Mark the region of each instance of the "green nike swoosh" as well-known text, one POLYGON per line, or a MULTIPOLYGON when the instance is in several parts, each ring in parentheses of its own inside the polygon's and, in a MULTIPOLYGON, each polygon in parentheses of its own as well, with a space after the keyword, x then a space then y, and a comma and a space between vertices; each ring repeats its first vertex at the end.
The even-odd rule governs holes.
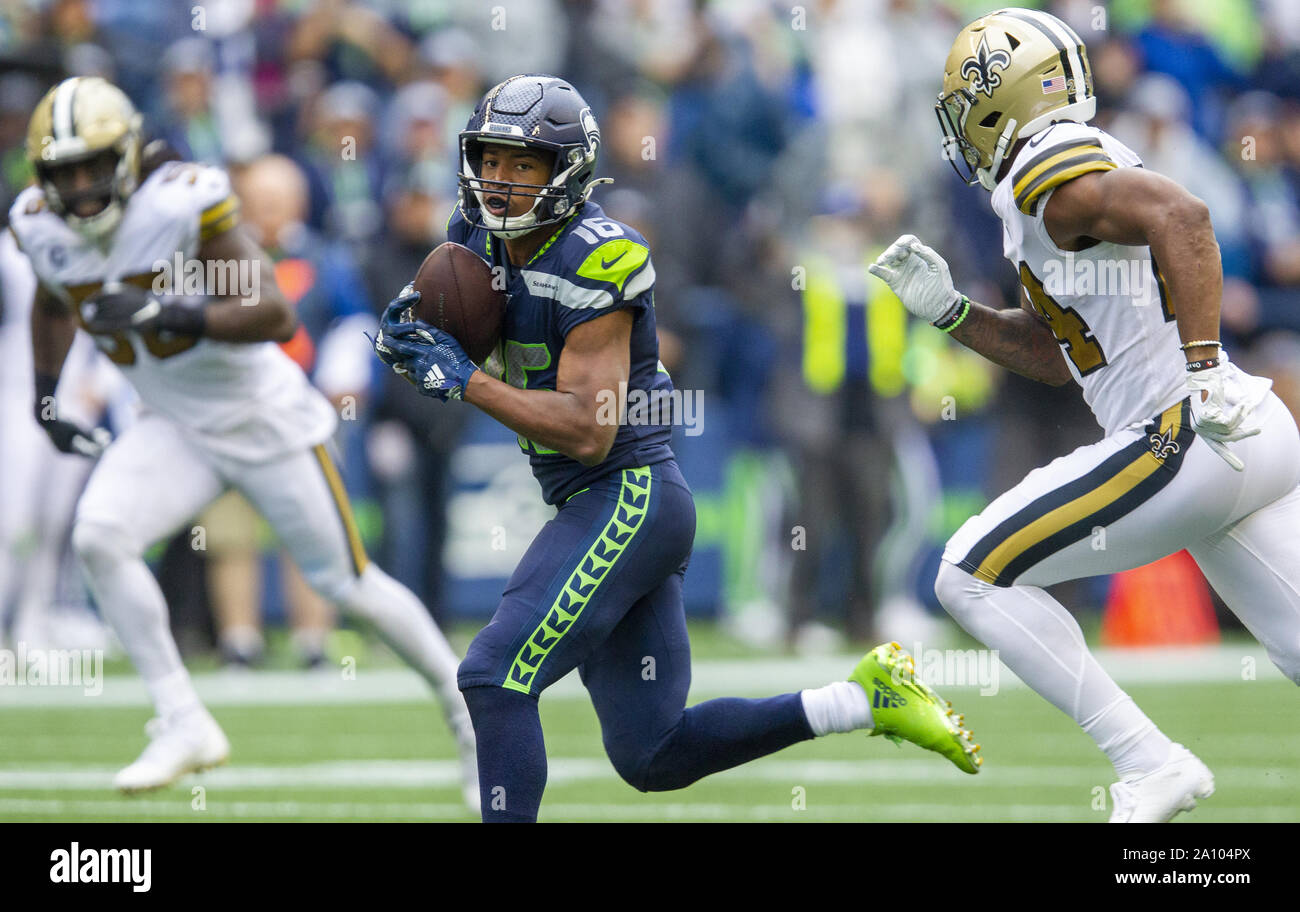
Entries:
POLYGON ((624 256, 625 256, 627 251, 625 250, 616 257, 614 259, 607 262, 602 258, 601 264, 603 269, 608 269, 624 256))

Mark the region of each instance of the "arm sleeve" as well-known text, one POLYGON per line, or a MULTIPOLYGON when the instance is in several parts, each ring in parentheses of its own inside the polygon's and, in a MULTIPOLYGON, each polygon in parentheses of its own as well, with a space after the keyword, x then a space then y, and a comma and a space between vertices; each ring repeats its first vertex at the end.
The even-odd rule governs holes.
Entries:
POLYGON ((558 301, 557 316, 560 334, 566 337, 573 328, 583 323, 622 308, 632 308, 635 317, 652 306, 655 274, 648 247, 631 239, 623 238, 603 243, 588 254, 575 273, 573 281, 564 287, 558 301))

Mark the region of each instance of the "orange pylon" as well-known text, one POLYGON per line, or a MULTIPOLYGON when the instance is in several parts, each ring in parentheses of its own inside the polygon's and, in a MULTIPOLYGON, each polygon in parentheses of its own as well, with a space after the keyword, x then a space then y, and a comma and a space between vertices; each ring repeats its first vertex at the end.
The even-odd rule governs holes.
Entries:
POLYGON ((1133 647, 1171 645, 1198 645, 1218 642, 1220 636, 1209 587, 1202 573, 1188 552, 1181 551, 1153 563, 1113 575, 1103 616, 1101 638, 1104 646, 1133 647))

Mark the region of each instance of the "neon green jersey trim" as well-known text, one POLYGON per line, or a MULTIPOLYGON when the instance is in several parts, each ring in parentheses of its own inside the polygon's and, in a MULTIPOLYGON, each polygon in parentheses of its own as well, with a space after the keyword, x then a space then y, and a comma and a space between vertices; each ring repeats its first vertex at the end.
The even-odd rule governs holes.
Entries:
POLYGON ((595 281, 608 282, 615 285, 620 293, 630 275, 640 269, 649 257, 648 248, 632 240, 624 238, 607 241, 589 254, 576 272, 578 276, 595 281))

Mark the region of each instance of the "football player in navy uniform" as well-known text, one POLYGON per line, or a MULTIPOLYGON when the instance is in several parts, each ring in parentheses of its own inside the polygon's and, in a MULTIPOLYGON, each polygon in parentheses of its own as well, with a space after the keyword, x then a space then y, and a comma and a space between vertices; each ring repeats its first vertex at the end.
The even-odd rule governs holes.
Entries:
POLYGON ((377 354, 427 396, 468 401, 514 431, 556 516, 541 529, 509 581, 495 615, 473 642, 457 676, 477 734, 483 820, 535 821, 548 774, 537 698, 576 666, 598 714, 607 754, 621 777, 641 791, 671 790, 814 736, 862 728, 938 751, 967 773, 977 773, 981 757, 960 717, 912 674, 913 660, 894 643, 877 647, 863 658, 848 681, 766 699, 716 699, 685 708, 691 669, 681 590, 696 527, 693 498, 670 449, 671 414, 653 408, 623 417, 611 405, 623 383, 627 396, 665 403, 673 385, 658 356, 653 297, 655 275, 646 239, 589 201, 601 135, 591 111, 571 85, 555 77, 530 75, 509 78, 485 94, 460 137, 459 205, 448 225, 448 237, 481 255, 505 281, 508 298, 501 343, 480 370, 453 337, 407 313, 420 296, 409 287, 387 307, 375 345, 377 354))

